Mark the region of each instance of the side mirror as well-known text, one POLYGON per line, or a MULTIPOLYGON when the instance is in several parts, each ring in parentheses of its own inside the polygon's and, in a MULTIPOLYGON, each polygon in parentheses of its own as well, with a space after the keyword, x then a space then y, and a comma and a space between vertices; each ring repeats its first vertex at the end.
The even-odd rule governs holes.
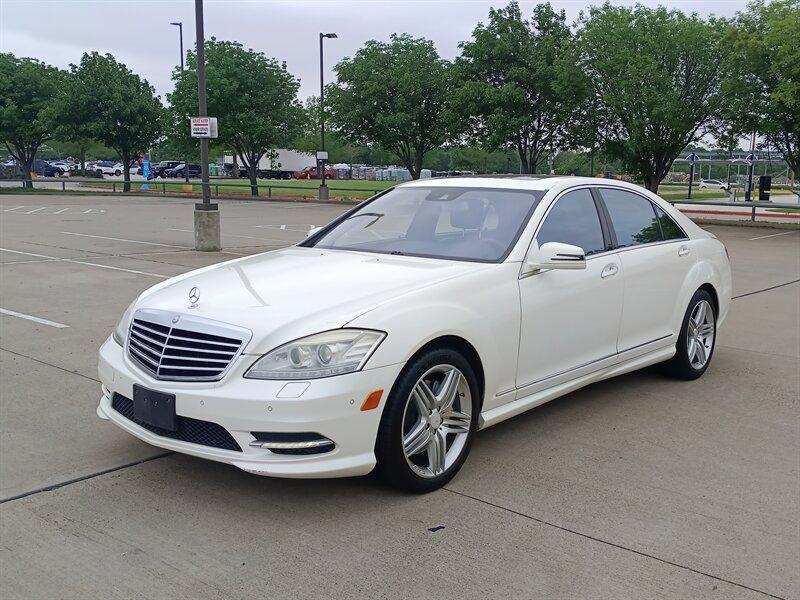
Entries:
POLYGON ((315 227, 311 229, 310 229, 307 234, 307 238, 311 237, 317 233, 322 230, 322 227, 315 227))
POLYGON ((585 253, 583 249, 577 246, 559 242, 549 242, 542 244, 540 248, 535 241, 526 257, 525 272, 532 272, 545 269, 558 269, 581 270, 586 268, 586 264, 585 253))

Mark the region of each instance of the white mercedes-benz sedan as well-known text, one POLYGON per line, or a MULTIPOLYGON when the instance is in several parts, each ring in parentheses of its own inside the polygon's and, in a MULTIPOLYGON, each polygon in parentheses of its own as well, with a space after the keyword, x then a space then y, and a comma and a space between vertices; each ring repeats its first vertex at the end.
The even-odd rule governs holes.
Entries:
POLYGON ((475 432, 591 383, 658 363, 674 377, 690 380, 702 376, 712 359, 717 332, 731 304, 731 270, 724 245, 651 192, 626 182, 560 176, 543 179, 460 178, 407 182, 362 203, 295 246, 210 266, 170 279, 144 292, 132 303, 98 354, 102 394, 97 414, 152 445, 231 464, 254 474, 289 477, 335 477, 376 473, 387 482, 407 491, 426 492, 446 484, 465 463, 475 432))

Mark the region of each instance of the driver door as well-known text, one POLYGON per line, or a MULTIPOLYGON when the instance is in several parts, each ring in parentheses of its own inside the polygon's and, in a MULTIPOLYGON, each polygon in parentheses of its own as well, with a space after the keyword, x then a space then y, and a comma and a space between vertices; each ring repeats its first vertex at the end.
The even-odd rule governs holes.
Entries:
POLYGON ((561 242, 581 247, 586 255, 586 270, 541 270, 520 278, 519 287, 521 302, 521 326, 517 378, 518 397, 526 396, 614 364, 617 359, 617 339, 622 315, 623 291, 622 265, 617 254, 609 251, 611 244, 601 206, 593 197, 589 187, 565 192, 551 206, 535 237, 534 243, 561 242))

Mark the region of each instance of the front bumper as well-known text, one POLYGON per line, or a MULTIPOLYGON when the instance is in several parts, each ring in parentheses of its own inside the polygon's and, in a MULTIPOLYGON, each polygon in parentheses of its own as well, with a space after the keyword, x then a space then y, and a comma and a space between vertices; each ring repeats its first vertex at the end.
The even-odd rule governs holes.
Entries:
POLYGON ((100 348, 98 369, 103 391, 96 413, 100 418, 110 420, 126 431, 152 445, 195 456, 230 464, 249 472, 261 475, 302 478, 355 476, 369 473, 375 465, 374 445, 384 404, 391 388, 403 365, 397 364, 334 377, 307 381, 308 387, 297 396, 303 385, 283 389, 290 382, 246 379, 242 376, 257 357, 241 355, 221 382, 180 382, 155 380, 140 369, 126 356, 123 349, 110 338, 100 348), (114 392, 132 399, 134 383, 151 389, 175 394, 177 415, 218 424, 228 431, 241 448, 241 452, 186 442, 158 435, 123 416, 111 406, 114 392), (275 432, 282 433, 315 432, 335 442, 334 449, 323 454, 305 455, 287 455, 249 446, 256 439, 250 432, 275 432), (377 389, 385 390, 377 409, 361 412, 360 407, 369 393, 377 389))

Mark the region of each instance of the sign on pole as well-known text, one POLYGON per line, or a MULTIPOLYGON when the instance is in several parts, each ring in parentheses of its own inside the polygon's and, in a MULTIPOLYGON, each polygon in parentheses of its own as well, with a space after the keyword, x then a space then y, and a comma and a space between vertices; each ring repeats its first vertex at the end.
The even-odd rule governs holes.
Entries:
POLYGON ((218 138, 218 133, 217 118, 213 117, 191 117, 191 137, 196 138, 218 138))

